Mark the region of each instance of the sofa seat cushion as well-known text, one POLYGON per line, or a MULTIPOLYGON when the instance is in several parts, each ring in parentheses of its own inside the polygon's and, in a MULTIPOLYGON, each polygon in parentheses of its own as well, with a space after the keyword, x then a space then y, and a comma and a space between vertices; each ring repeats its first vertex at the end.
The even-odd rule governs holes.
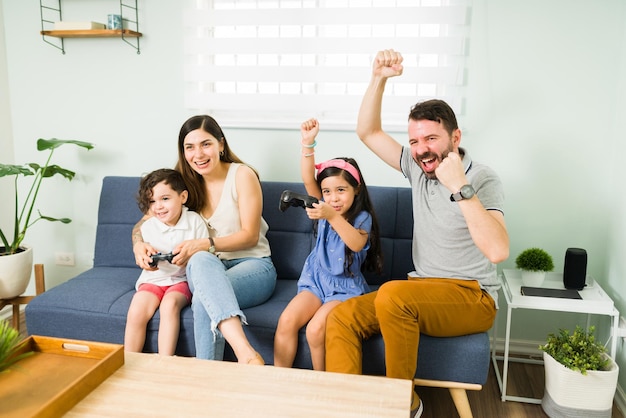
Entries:
MULTIPOLYGON (((487 381, 490 357, 490 341, 488 332, 454 337, 434 337, 421 334, 418 352, 418 366, 415 377, 421 379, 469 383, 482 385, 487 381)), ((363 343, 363 373, 373 375, 384 375, 385 371, 384 352, 385 354, 384 342, 381 335, 377 335, 363 343)))
POLYGON ((104 342, 123 343, 123 334, 119 331, 125 327, 127 309, 134 292, 134 285, 140 269, 102 267, 91 269, 66 282, 48 290, 31 301, 26 310, 27 327, 30 334, 85 340, 97 339, 104 342))
MULTIPOLYGON (((70 280, 46 291, 31 301, 26 308, 26 323, 29 334, 63 338, 123 344, 127 312, 132 298, 135 293, 135 283, 140 273, 140 268, 116 267, 94 267, 70 280)), ((188 342, 193 342, 193 317, 191 309, 187 307, 181 312, 181 329, 177 354, 185 356, 195 356, 195 347, 188 342)), ((158 343, 159 310, 148 323, 146 340, 144 352, 158 352, 158 343)))
MULTIPOLYGON (((484 384, 487 379, 490 355, 490 344, 488 332, 462 336, 441 338, 424 335, 420 336, 419 357, 429 361, 419 362, 415 377, 423 379, 454 381, 469 383, 484 384)), ((253 346, 258 350, 268 364, 273 364, 273 342, 275 330, 281 313, 297 291, 297 282, 293 280, 278 280, 273 296, 264 304, 243 310, 248 319, 248 326, 243 328, 253 346)), ((363 343, 363 373, 373 375, 385 375, 384 354, 385 352, 384 343, 381 335, 376 335, 363 343)), ((304 327, 299 333, 299 346, 293 367, 302 368, 312 368, 304 327)), ((235 360, 234 354, 229 350, 225 356, 229 360, 235 360)), ((373 291, 379 286, 373 285, 373 291)))

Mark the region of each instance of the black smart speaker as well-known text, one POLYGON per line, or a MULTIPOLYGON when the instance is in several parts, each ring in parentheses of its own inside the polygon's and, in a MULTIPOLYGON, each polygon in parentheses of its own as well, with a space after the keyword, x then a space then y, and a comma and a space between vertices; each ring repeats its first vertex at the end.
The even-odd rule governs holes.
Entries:
POLYGON ((582 290, 585 286, 586 278, 587 254, 585 250, 580 248, 570 248, 566 249, 563 278, 564 286, 567 289, 571 289, 582 290))

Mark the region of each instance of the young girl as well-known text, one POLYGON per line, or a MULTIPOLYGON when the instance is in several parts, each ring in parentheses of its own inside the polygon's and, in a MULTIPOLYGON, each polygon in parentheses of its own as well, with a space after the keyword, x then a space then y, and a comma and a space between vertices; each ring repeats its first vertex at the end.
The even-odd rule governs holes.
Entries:
POLYGON ((319 131, 319 125, 317 119, 310 119, 301 124, 302 144, 301 173, 307 193, 321 200, 311 208, 306 208, 309 218, 318 222, 315 248, 307 258, 298 285, 298 293, 290 302, 281 315, 275 336, 274 349, 274 366, 292 367, 297 349, 299 330, 306 324, 306 336, 311 352, 313 368, 317 370, 325 370, 325 327, 327 315, 337 304, 351 297, 369 292, 369 288, 361 270, 362 266, 369 270, 382 271, 382 254, 380 246, 378 225, 369 195, 356 161, 348 158, 334 159, 315 165, 314 156, 315 139, 319 131), (314 173, 317 167, 317 179, 314 173))
MULTIPOLYGON (((160 323, 158 335, 158 352, 163 355, 173 355, 176 349, 180 325, 180 310, 191 303, 191 293, 186 279, 185 266, 178 266, 161 259, 156 270, 143 270, 136 284, 137 291, 133 297, 128 311, 124 345, 126 351, 141 352, 145 342, 147 324, 158 308, 160 312, 160 323)), ((138 205, 143 214, 150 213, 154 215, 141 226, 142 235, 155 249, 163 254, 169 253, 181 242, 188 239, 208 238, 209 234, 206 224, 198 214, 187 209, 184 205, 187 201, 188 191, 180 173, 170 169, 159 169, 142 178, 138 195, 138 205)))

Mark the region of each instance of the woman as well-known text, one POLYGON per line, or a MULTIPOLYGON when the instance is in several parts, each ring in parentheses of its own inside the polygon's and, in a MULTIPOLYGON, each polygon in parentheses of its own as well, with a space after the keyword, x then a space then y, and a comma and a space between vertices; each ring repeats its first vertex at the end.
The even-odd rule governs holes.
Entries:
MULTIPOLYGON (((269 244, 265 236, 269 226, 262 217, 262 191, 257 173, 238 158, 230 149, 222 130, 211 116, 201 115, 192 117, 181 126, 178 144, 179 159, 175 169, 182 174, 189 191, 189 196, 186 205, 204 218, 209 229, 209 238, 184 241, 174 249, 173 264, 186 265, 188 282, 193 294, 192 305, 196 351, 197 358, 222 360, 224 340, 228 341, 240 363, 264 365, 264 361, 247 340, 241 325, 247 321, 241 309, 263 303, 272 295, 276 280, 276 271, 270 257, 269 244)), ((143 242, 139 228, 145 217, 133 228, 133 249, 138 266, 149 270, 150 255, 158 252, 148 243, 143 242)))

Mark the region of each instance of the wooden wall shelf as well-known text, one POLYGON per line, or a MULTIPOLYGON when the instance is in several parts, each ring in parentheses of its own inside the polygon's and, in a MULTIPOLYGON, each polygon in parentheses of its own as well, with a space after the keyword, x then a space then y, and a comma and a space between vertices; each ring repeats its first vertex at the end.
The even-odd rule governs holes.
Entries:
POLYGON ((63 22, 62 13, 61 0, 40 0, 40 5, 41 33, 43 41, 65 53, 64 38, 120 38, 126 43, 135 49, 138 55, 140 52, 140 38, 142 34, 139 30, 139 18, 138 13, 137 0, 119 0, 120 14, 122 22, 122 27, 127 29, 100 29, 66 30, 54 30, 55 22, 63 22), (57 38, 51 42, 49 37, 57 38))
POLYGON ((122 30, 94 29, 90 30, 50 30, 40 31, 40 35, 62 38, 97 38, 101 37, 105 38, 122 37, 141 37, 142 33, 126 29, 122 30))

